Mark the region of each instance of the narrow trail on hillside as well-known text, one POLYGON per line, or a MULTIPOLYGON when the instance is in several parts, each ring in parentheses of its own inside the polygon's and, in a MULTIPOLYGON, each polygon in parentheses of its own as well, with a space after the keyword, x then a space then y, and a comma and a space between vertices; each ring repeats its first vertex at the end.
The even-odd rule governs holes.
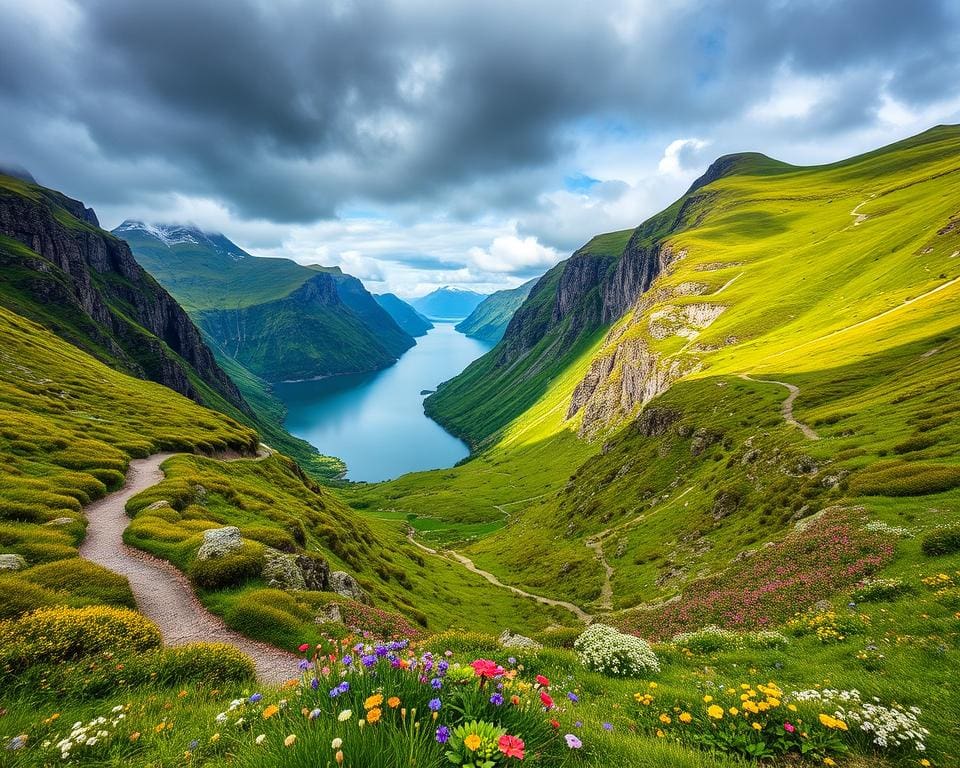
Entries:
POLYGON ((784 382, 773 380, 756 379, 747 374, 740 374, 741 378, 757 383, 766 383, 779 385, 786 388, 789 393, 786 399, 782 402, 781 409, 782 416, 787 423, 799 429, 805 436, 808 440, 820 440, 819 435, 809 426, 795 419, 793 412, 793 405, 800 392, 799 388, 795 385, 784 382))
MULTIPOLYGON (((246 637, 228 628, 219 617, 212 615, 196 598, 189 580, 170 563, 123 544, 123 533, 131 521, 124 507, 131 497, 165 480, 160 464, 175 454, 159 453, 144 459, 131 460, 123 488, 87 506, 84 511, 88 521, 85 538, 79 550, 81 556, 127 578, 139 610, 159 627, 165 644, 175 646, 196 642, 217 642, 232 645, 249 656, 254 662, 259 680, 277 684, 296 676, 297 656, 246 637)), ((262 452, 257 458, 229 457, 220 460, 236 461, 241 460, 259 461, 271 454, 262 452)))
POLYGON ((497 504, 491 505, 499 512, 503 515, 505 519, 509 519, 511 515, 506 511, 505 507, 514 506, 523 503, 540 499, 551 494, 545 493, 536 496, 505 503, 503 504, 497 504))
POLYGON ((409 528, 407 536, 409 542, 418 548, 432 555, 446 559, 453 559, 469 571, 482 577, 495 586, 509 591, 542 604, 566 609, 575 615, 582 621, 587 624, 591 623, 593 616, 572 603, 531 593, 514 586, 502 583, 493 573, 477 568, 471 559, 453 550, 438 551, 415 540, 415 530, 409 528))

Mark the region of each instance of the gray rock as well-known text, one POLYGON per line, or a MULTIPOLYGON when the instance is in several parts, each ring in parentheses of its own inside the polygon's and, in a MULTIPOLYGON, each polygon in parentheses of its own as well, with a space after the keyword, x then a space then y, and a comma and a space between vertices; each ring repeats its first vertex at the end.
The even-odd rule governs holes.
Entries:
POLYGON ((21 555, 13 553, 7 553, 3 554, 0 554, 0 571, 17 571, 27 567, 27 562, 21 555))
POLYGON ((44 525, 52 527, 64 526, 76 522, 76 518, 66 517, 59 517, 55 519, 47 522, 44 525))
POLYGON ((316 591, 327 591, 330 583, 330 575, 328 562, 319 558, 311 557, 303 554, 295 555, 295 562, 303 576, 304 582, 307 590, 316 591))
POLYGON ((329 578, 329 590, 339 595, 363 602, 366 602, 367 598, 366 594, 352 575, 342 571, 335 571, 330 573, 329 578))
POLYGON ((540 649, 542 645, 528 637, 511 633, 509 629, 505 629, 498 638, 499 644, 504 648, 540 649))
POLYGON ((167 508, 172 508, 170 502, 166 500, 160 500, 153 503, 146 507, 144 511, 154 511, 167 508))
POLYGON ((266 547, 264 554, 264 566, 262 574, 269 587, 286 590, 303 590, 307 588, 303 574, 296 561, 296 556, 284 553, 271 547, 266 547))
POLYGON ((228 526, 220 528, 211 529, 204 532, 204 540, 197 553, 197 560, 204 560, 220 557, 240 549, 243 545, 239 528, 235 526, 228 526))
POLYGON ((315 623, 343 623, 342 613, 340 607, 337 603, 330 603, 321 607, 315 618, 315 623))

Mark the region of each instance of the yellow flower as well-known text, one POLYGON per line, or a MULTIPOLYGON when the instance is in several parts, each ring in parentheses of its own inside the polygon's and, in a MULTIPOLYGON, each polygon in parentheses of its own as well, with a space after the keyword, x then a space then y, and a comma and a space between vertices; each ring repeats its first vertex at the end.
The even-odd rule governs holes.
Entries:
POLYGON ((730 707, 728 711, 729 711, 730 715, 735 716, 739 715, 739 710, 735 707, 730 707))
POLYGON ((374 724, 380 720, 382 714, 380 708, 375 707, 367 712, 366 719, 369 724, 374 724))
POLYGON ((757 722, 753 722, 751 725, 753 729, 758 731, 762 729, 762 728, 761 724, 757 722))
POLYGON ((398 707, 400 703, 400 699, 395 696, 388 698, 387 703, 389 707, 394 709, 398 707))
POLYGON ((718 720, 723 718, 724 714, 723 708, 718 705, 714 704, 707 709, 707 713, 710 718, 718 720))
POLYGON ((270 705, 264 709, 262 715, 263 719, 268 719, 273 716, 279 712, 279 707, 275 705, 270 705))
POLYGON ((295 734, 290 734, 285 738, 283 743, 285 747, 290 747, 295 743, 297 738, 295 734))
POLYGON ((824 761, 824 765, 829 766, 834 766, 837 764, 831 758, 827 757, 825 757, 823 763, 824 761))
POLYGON ((709 703, 713 701, 713 697, 710 695, 706 695, 702 698, 705 703, 709 703))
POLYGON ((792 712, 797 712, 797 707, 793 704, 788 704, 788 710, 792 712))
POLYGON ((845 731, 849 730, 845 722, 829 715, 821 713, 818 717, 821 724, 830 729, 836 729, 845 731))
POLYGON ((669 715, 665 714, 661 714, 659 717, 660 722, 667 725, 671 723, 671 719, 669 715))
POLYGON ((220 735, 219 733, 215 733, 211 736, 210 741, 211 743, 215 743, 219 741, 220 739, 220 735))
POLYGON ((655 732, 658 738, 663 738, 665 735, 663 730, 659 729, 655 732))
POLYGON ((481 744, 481 739, 476 733, 470 733, 464 740, 464 745, 471 751, 476 751, 481 744))
POLYGON ((692 720, 692 715, 688 712, 682 712, 679 716, 679 720, 684 723, 690 723, 692 720))
POLYGON ((655 682, 650 682, 649 684, 649 688, 654 689, 658 687, 658 684, 655 682))
POLYGON ((368 697, 364 703, 364 708, 368 710, 373 708, 378 707, 382 704, 384 698, 382 694, 378 693, 368 697))
POLYGON ((931 763, 928 759, 924 758, 919 761, 919 764, 925 768, 929 768, 930 765, 931 767, 931 763))

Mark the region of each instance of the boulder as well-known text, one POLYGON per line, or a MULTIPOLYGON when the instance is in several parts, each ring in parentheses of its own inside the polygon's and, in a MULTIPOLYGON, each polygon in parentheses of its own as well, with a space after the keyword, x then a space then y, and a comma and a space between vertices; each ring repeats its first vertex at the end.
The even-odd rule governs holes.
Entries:
POLYGON ((329 574, 329 590, 339 595, 363 602, 367 602, 367 596, 355 578, 351 575, 342 571, 334 571, 329 574))
POLYGON ((56 527, 68 525, 76 522, 76 519, 71 517, 59 517, 43 524, 46 526, 56 527))
POLYGON ((295 555, 295 562, 303 576, 306 590, 315 591, 327 591, 330 583, 330 573, 328 563, 323 559, 302 554, 295 555))
POLYGON ((504 648, 538 649, 542 648, 542 645, 528 637, 518 634, 511 633, 509 629, 505 629, 498 638, 498 642, 504 648))
POLYGON ((220 528, 210 529, 204 532, 204 540, 197 553, 197 560, 203 560, 221 557, 242 548, 243 544, 239 528, 235 526, 228 526, 220 528))
POLYGON ((0 572, 7 571, 18 571, 27 567, 27 562, 21 555, 13 553, 6 553, 4 554, 0 554, 0 572))
POLYGON ((166 500, 160 500, 150 504, 150 505, 146 507, 144 511, 155 511, 161 509, 170 508, 172 509, 170 502, 166 500))
POLYGON ((298 566, 295 555, 285 553, 270 547, 266 547, 264 553, 264 566, 262 574, 270 587, 286 590, 303 590, 307 588, 303 574, 298 566))
POLYGON ((330 603, 320 608, 315 618, 315 622, 319 624, 326 623, 342 623, 343 619, 340 607, 337 603, 330 603))

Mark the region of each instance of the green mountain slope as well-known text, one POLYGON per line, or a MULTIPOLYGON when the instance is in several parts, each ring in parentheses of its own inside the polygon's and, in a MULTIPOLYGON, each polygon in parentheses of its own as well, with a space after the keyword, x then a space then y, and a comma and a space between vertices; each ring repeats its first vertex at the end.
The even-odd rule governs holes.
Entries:
POLYGON ((468 316, 483 299, 483 295, 473 291, 445 286, 426 295, 409 301, 413 308, 426 317, 432 319, 447 320, 462 319, 468 316))
POLYGON ((403 330, 412 336, 416 337, 424 335, 433 328, 433 324, 418 312, 409 304, 393 294, 392 293, 374 295, 375 299, 403 330))
POLYGON ((457 324, 456 329, 468 336, 495 343, 501 339, 516 310, 521 306, 538 280, 533 279, 513 289, 498 291, 486 297, 467 318, 457 324))

